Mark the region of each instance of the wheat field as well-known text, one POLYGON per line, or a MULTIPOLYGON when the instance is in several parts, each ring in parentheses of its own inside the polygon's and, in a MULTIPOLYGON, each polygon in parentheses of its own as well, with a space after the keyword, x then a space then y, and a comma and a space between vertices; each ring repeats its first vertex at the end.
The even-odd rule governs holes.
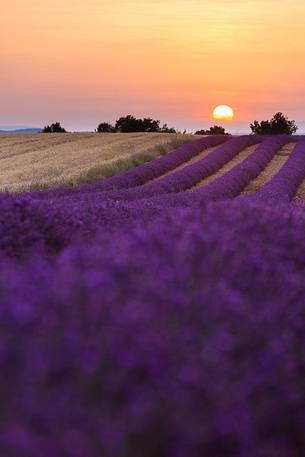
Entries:
POLYGON ((149 160, 174 148, 183 143, 194 139, 193 135, 154 133, 107 134, 99 133, 69 133, 65 134, 0 135, 0 191, 18 192, 34 189, 70 185, 76 185, 83 182, 91 182, 104 176, 108 176, 118 171, 135 166, 128 161, 137 157, 141 161, 149 160))

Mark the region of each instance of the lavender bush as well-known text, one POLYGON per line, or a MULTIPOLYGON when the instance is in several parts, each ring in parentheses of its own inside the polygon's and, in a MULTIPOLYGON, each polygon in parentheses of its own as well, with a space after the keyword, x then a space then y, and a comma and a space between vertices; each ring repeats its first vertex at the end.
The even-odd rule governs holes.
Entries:
POLYGON ((211 184, 192 192, 177 192, 144 199, 139 187, 139 199, 133 198, 117 199, 107 192, 92 191, 56 198, 51 194, 40 200, 30 194, 0 197, 0 376, 0 455, 6 457, 183 457, 195 456, 224 457, 303 457, 305 445, 304 426, 304 389, 305 213, 304 205, 287 202, 304 176, 304 138, 300 138, 290 158, 270 183, 272 198, 262 199, 267 185, 256 196, 232 198, 263 169, 288 137, 267 138, 245 161, 211 184), (227 200, 214 202, 215 197, 227 200))

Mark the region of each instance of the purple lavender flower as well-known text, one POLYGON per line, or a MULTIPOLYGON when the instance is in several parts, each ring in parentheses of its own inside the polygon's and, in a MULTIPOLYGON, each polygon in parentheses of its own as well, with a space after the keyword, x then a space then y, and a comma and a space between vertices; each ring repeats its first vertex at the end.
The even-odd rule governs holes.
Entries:
MULTIPOLYGON (((142 189, 119 191, 126 196, 116 201, 111 193, 94 190, 56 197, 50 194, 41 199, 29 194, 17 196, 5 195, 0 196, 0 391, 0 455, 7 457, 143 457, 187 457, 191 456, 228 457, 302 457, 305 446, 304 427, 305 384, 304 352, 305 300, 305 205, 289 202, 304 177, 304 138, 296 138, 297 145, 282 169, 253 197, 235 198, 243 187, 263 169, 288 137, 265 139, 246 160, 215 181, 193 192, 156 192, 155 197, 143 198, 142 189)), ((234 155, 229 139, 220 149, 234 155)), ((199 176, 193 171, 192 179, 183 181, 186 189, 199 176)))

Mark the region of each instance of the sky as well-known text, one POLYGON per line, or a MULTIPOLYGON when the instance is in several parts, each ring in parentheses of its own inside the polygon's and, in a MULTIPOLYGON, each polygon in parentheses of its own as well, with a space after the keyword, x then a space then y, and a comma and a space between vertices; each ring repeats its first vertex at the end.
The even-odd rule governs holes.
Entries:
POLYGON ((58 120, 69 130, 92 130, 102 121, 113 121, 122 115, 131 114, 156 118, 180 129, 195 130, 215 123, 211 118, 212 109, 221 103, 231 105, 235 112, 235 121, 224 126, 232 130, 241 130, 252 121, 270 118, 279 110, 301 124, 305 121, 305 0, 85 0, 53 0, 49 3, 38 0, 3 0, 0 17, 0 125, 41 126, 58 120))

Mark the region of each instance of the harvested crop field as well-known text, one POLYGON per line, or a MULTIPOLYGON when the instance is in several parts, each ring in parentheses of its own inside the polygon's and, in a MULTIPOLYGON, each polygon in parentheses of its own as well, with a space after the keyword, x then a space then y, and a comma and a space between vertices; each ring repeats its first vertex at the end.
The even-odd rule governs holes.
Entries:
POLYGON ((109 176, 123 170, 134 166, 133 161, 144 162, 165 153, 180 144, 194 139, 193 135, 148 133, 115 134, 95 133, 62 133, 58 134, 8 135, 0 135, 0 190, 19 191, 56 186, 75 185, 79 183, 91 182, 99 178, 109 176))

